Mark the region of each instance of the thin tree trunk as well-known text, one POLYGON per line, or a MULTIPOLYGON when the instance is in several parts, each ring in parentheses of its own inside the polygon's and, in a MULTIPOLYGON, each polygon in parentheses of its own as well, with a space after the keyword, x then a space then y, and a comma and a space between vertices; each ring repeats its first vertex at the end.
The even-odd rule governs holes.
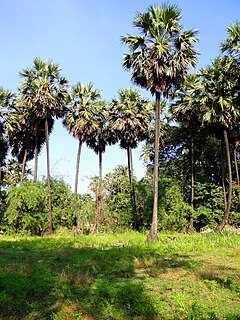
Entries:
POLYGON ((35 151, 34 166, 34 179, 35 183, 37 181, 38 165, 38 157, 39 153, 38 144, 38 137, 36 134, 35 139, 35 151))
POLYGON ((22 169, 20 183, 22 183, 25 171, 25 169, 27 157, 28 152, 27 149, 25 149, 23 161, 22 165, 22 169))
POLYGON ((47 166, 47 175, 48 193, 48 210, 49 214, 48 221, 48 234, 52 234, 52 213, 51 196, 50 179, 50 166, 49 149, 49 143, 48 126, 48 120, 46 116, 45 121, 45 128, 46 146, 47 166))
POLYGON ((103 151, 99 150, 99 174, 101 184, 102 182, 102 178, 103 180, 102 173, 102 152, 103 151))
POLYGON ((234 150, 234 160, 236 175, 237 180, 237 184, 238 188, 237 187, 238 193, 238 201, 240 207, 240 187, 239 172, 238 168, 237 153, 238 145, 239 145, 238 141, 235 141, 234 150))
POLYGON ((99 230, 99 221, 102 214, 102 152, 103 151, 99 150, 99 185, 97 186, 96 195, 96 209, 95 214, 93 227, 92 234, 98 234, 99 230))
POLYGON ((79 141, 78 149, 77 153, 76 168, 75 182, 74 197, 74 205, 75 213, 76 215, 77 203, 76 205, 77 199, 78 183, 79 173, 80 157, 81 155, 82 141, 79 141))
POLYGON ((134 220, 133 225, 133 229, 137 231, 140 231, 139 220, 139 218, 136 211, 136 201, 134 184, 133 173, 133 165, 132 152, 132 148, 129 146, 127 149, 128 165, 128 169, 130 185, 131 191, 130 190, 131 197, 131 201, 133 213, 134 220))
POLYGON ((161 107, 160 102, 160 93, 156 92, 156 100, 155 121, 156 119, 155 128, 155 146, 154 151, 155 149, 154 166, 154 180, 153 187, 154 199, 153 210, 152 223, 150 231, 147 240, 150 241, 154 240, 158 240, 158 236, 157 232, 158 226, 158 180, 159 152, 159 148, 160 128, 160 111, 161 107))
POLYGON ((228 168, 229 182, 229 188, 227 206, 225 210, 225 212, 221 222, 219 224, 215 229, 215 233, 216 232, 222 231, 225 226, 228 222, 228 220, 230 212, 231 205, 232 189, 232 175, 231 162, 229 145, 227 132, 225 128, 223 132, 224 136, 224 140, 226 149, 227 159, 228 168))
POLYGON ((226 193, 225 178, 224 161, 224 156, 223 158, 224 150, 224 139, 222 136, 221 143, 221 167, 222 183, 223 190, 224 202, 224 213, 227 209, 227 198, 226 193))
MULTIPOLYGON (((194 138, 193 129, 191 129, 191 163, 191 207, 193 211, 194 209, 194 202, 195 184, 194 165, 194 138)), ((189 218, 189 226, 190 230, 193 230, 193 219, 192 214, 189 218)))

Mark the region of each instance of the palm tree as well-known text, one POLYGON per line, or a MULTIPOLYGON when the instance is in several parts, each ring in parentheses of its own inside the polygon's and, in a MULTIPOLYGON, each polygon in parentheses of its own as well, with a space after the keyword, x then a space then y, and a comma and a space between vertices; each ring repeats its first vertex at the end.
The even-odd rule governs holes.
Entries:
POLYGON ((105 152, 107 144, 112 143, 113 140, 111 134, 109 130, 109 106, 107 102, 103 100, 99 100, 93 105, 95 106, 95 110, 94 121, 98 128, 98 130, 97 135, 93 135, 91 139, 87 140, 87 146, 91 148, 99 157, 99 177, 101 181, 103 179, 102 174, 103 169, 102 168, 102 154, 105 152))
POLYGON ((85 85, 79 82, 74 86, 73 85, 71 93, 72 99, 72 105, 66 112, 63 124, 72 135, 77 138, 79 142, 78 146, 76 166, 75 184, 74 193, 75 211, 76 209, 76 203, 78 186, 79 168, 81 152, 82 144, 87 141, 97 136, 98 132, 98 126, 95 121, 96 107, 96 103, 101 96, 99 90, 94 90, 91 82, 85 85))
POLYGON ((95 108, 94 123, 98 126, 98 131, 96 135, 93 135, 91 139, 87 140, 87 146, 91 148, 98 156, 99 160, 99 179, 96 180, 95 188, 94 188, 96 195, 96 208, 94 222, 92 232, 93 234, 97 234, 99 229, 100 220, 102 216, 103 204, 103 193, 102 195, 103 187, 103 167, 102 169, 103 164, 102 157, 108 144, 116 143, 109 129, 109 106, 107 102, 103 100, 98 100, 95 104, 95 108))
MULTIPOLYGON (((171 104, 171 111, 173 118, 185 128, 190 131, 190 141, 189 146, 191 162, 191 186, 190 205, 194 211, 194 200, 195 178, 194 170, 195 158, 194 152, 195 150, 195 134, 197 129, 201 126, 202 122, 199 111, 200 101, 199 101, 201 93, 200 77, 199 74, 189 74, 186 78, 182 90, 177 90, 174 94, 175 102, 171 104)), ((191 215, 189 221, 189 226, 190 230, 193 229, 193 219, 191 215)))
POLYGON ((227 203, 222 220, 216 228, 215 231, 221 231, 227 223, 231 207, 232 189, 232 175, 231 160, 229 144, 229 134, 233 128, 235 122, 239 121, 240 111, 236 102, 236 97, 238 97, 238 92, 236 89, 236 80, 229 73, 229 61, 228 57, 222 57, 214 60, 211 65, 201 71, 203 79, 203 89, 201 99, 203 118, 204 121, 211 124, 215 129, 215 131, 221 130, 222 134, 222 138, 224 142, 226 151, 229 183, 228 192, 227 203))
POLYGON ((132 71, 132 78, 133 82, 148 90, 154 95, 156 99, 155 118, 156 122, 155 127, 155 148, 154 171, 154 199, 152 223, 151 229, 147 240, 158 239, 157 230, 158 204, 158 155, 159 145, 160 123, 161 96, 168 97, 169 93, 183 82, 189 67, 195 65, 197 61, 197 54, 193 45, 196 41, 196 31, 192 30, 182 31, 182 27, 180 23, 181 13, 177 6, 164 4, 161 6, 150 6, 146 13, 137 13, 136 17, 133 23, 141 32, 143 36, 138 36, 128 35, 122 38, 122 42, 128 46, 131 53, 125 55, 123 62, 124 68, 132 71))
POLYGON ((221 45, 221 52, 226 54, 239 60, 240 58, 240 21, 237 21, 236 23, 232 25, 227 28, 228 36, 223 42, 221 45))
MULTIPOLYGON (((32 110, 25 105, 21 103, 21 99, 19 100, 17 99, 15 104, 11 107, 11 111, 6 122, 6 136, 9 144, 11 148, 11 153, 13 157, 17 157, 18 162, 22 163, 22 170, 21 183, 23 178, 25 169, 26 162, 32 160, 35 156, 34 175, 34 180, 37 181, 37 172, 38 154, 42 147, 45 142, 45 120, 40 118, 36 117, 32 110)), ((49 133, 51 133, 53 126, 53 119, 49 117, 48 122, 49 133)))
MULTIPOLYGON (((231 62, 228 65, 228 72, 230 72, 231 76, 231 78, 235 80, 234 81, 236 85, 236 89, 235 94, 236 96, 236 92, 240 91, 238 89, 240 85, 239 72, 240 74, 240 21, 237 21, 236 23, 232 25, 227 28, 228 37, 222 43, 220 48, 222 53, 228 56, 228 60, 231 62)), ((236 156, 239 143, 239 137, 238 133, 237 135, 235 129, 234 138, 234 157, 235 167, 237 179, 239 199, 239 204, 240 202, 240 191, 239 193, 240 185, 237 158, 236 156)), ((237 100, 239 101, 239 96, 237 96, 237 100)), ((239 105, 239 102, 236 103, 239 105)))
POLYGON ((8 150, 8 143, 7 143, 5 131, 6 131, 6 122, 8 118, 11 107, 13 104, 15 97, 15 95, 11 92, 7 90, 0 86, 0 188, 2 183, 3 177, 3 168, 7 154, 8 150))
POLYGON ((122 89, 118 91, 119 95, 119 100, 113 99, 111 104, 110 121, 110 130, 114 136, 114 133, 120 141, 120 147, 127 150, 129 178, 131 190, 131 200, 134 219, 134 229, 139 231, 140 223, 136 208, 135 193, 133 173, 133 168, 132 149, 137 147, 139 141, 143 141, 147 137, 148 133, 151 116, 151 112, 150 105, 149 101, 141 96, 140 92, 131 88, 126 89, 122 89))
MULTIPOLYGON (((21 83, 20 92, 24 102, 33 112, 37 118, 44 120, 44 126, 46 146, 47 168, 48 192, 48 209, 49 213, 48 226, 48 233, 52 234, 52 212, 51 201, 50 178, 49 140, 49 119, 62 116, 66 104, 68 100, 68 91, 67 93, 68 82, 65 78, 60 76, 61 68, 50 60, 43 60, 39 58, 35 58, 31 69, 26 69, 20 72, 20 76, 25 80, 21 83)), ((39 145, 37 141, 35 145, 39 145)))

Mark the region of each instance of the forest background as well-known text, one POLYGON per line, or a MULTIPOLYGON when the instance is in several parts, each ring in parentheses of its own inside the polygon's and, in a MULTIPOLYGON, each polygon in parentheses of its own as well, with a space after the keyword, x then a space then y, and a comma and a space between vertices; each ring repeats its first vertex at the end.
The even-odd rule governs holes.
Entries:
MULTIPOLYGON (((59 64, 72 86, 78 81, 85 83, 90 81, 94 83, 94 88, 99 89, 104 99, 109 100, 113 98, 118 99, 119 89, 134 85, 129 82, 130 77, 121 67, 124 48, 121 44, 120 36, 134 31, 130 26, 132 19, 127 16, 131 13, 134 18, 133 2, 130 7, 125 3, 121 4, 122 15, 117 15, 121 19, 112 21, 109 17, 115 16, 111 10, 119 10, 119 4, 104 2, 91 2, 85 7, 85 3, 74 2, 72 7, 65 7, 66 3, 62 2, 46 4, 41 25, 34 18, 34 11, 36 3, 32 5, 25 1, 26 10, 17 6, 12 7, 16 15, 11 15, 11 19, 6 19, 4 28, 9 27, 8 31, 18 34, 16 41, 8 42, 3 51, 5 55, 2 74, 9 75, 1 82, 4 88, 15 90, 19 84, 19 80, 14 84, 11 76, 11 86, 7 86, 10 73, 3 70, 8 64, 8 69, 14 66, 12 60, 17 60, 8 53, 14 53, 19 50, 18 60, 21 65, 15 75, 22 70, 30 67, 30 62, 26 67, 22 67, 29 55, 50 58, 59 64), (81 65, 73 64, 73 52, 81 54, 76 59, 81 65), (23 41, 19 41, 19 34, 21 30, 27 34, 23 41), (21 19, 21 11, 29 18, 21 19), (75 16, 79 12, 83 13, 83 18, 75 16), (74 68, 74 72, 67 73, 69 67, 74 68), (106 39, 114 39, 113 43, 106 39), (115 31, 120 33, 115 37, 115 31), (115 26, 116 30, 108 26, 115 26), (67 13, 69 18, 64 18, 67 13), (31 48, 27 50, 29 44, 31 48), (118 67, 114 68, 115 63, 118 67)), ((219 223, 224 211, 224 192, 221 188, 221 181, 225 179, 220 171, 220 155, 223 155, 216 132, 208 132, 206 150, 198 149, 200 162, 195 190, 196 212, 192 212, 193 208, 190 204, 189 140, 184 135, 184 131, 176 134, 183 140, 174 140, 174 133, 166 127, 163 131, 162 136, 160 158, 160 182, 160 220, 162 229, 174 229, 183 230, 187 225, 187 220, 193 216, 196 220, 195 228, 199 229, 205 226, 214 226, 214 223, 219 223)), ((143 172, 135 153, 134 172, 139 181, 136 185, 137 208, 133 209, 134 205, 130 203, 132 199, 128 196, 132 191, 127 183, 127 169, 122 166, 116 167, 117 164, 127 163, 120 160, 122 156, 126 159, 126 153, 117 146, 109 147, 109 159, 107 149, 103 164, 105 180, 104 191, 108 210, 101 210, 107 214, 101 219, 107 221, 104 226, 114 226, 128 227, 134 223, 132 216, 138 212, 143 227, 148 227, 150 223, 152 201, 151 188, 151 176, 152 154, 151 137, 148 137, 148 144, 141 151, 145 160, 145 167, 148 171, 143 179, 139 179, 143 172)), ((59 207, 67 198, 66 194, 71 192, 63 181, 72 184, 74 173, 76 150, 73 146, 77 143, 62 127, 61 121, 58 121, 50 137, 51 163, 52 180, 53 200, 56 199, 55 212, 60 210, 59 214, 54 214, 55 219, 59 219, 58 223, 69 226, 73 223, 74 217, 67 217, 67 209, 71 204, 71 200, 61 208, 59 207), (64 196, 60 200, 59 187, 64 196)), ((193 12, 199 9, 196 3, 191 10, 191 19, 189 5, 185 13, 185 2, 182 7, 184 27, 200 29, 199 34, 200 42, 196 46, 201 55, 196 69, 210 63, 209 57, 207 63, 201 54, 207 47, 209 55, 213 52, 213 59, 220 53, 220 42, 224 40, 224 30, 236 19, 232 19, 233 7, 224 11, 224 22, 227 17, 227 11, 230 17, 220 33, 219 15, 213 12, 202 4, 203 14, 202 21, 206 21, 209 15, 212 24, 216 29, 212 28, 213 34, 210 42, 209 27, 206 39, 202 30, 206 30, 206 22, 204 27, 197 26, 196 16, 193 12), (211 49, 219 34, 222 38, 217 42, 215 48, 211 49), (203 45, 207 38, 211 46, 203 45)), ((82 154, 80 172, 81 177, 90 176, 90 190, 93 194, 93 198, 88 195, 79 196, 80 207, 85 209, 79 215, 83 229, 93 218, 93 208, 99 192, 96 188, 96 178, 98 174, 94 168, 98 162, 92 151, 84 148, 82 154), (86 168, 92 170, 88 174, 86 168), (84 213, 87 220, 82 219, 84 213), (88 208, 82 205, 87 203, 88 208)), ((7 208, 4 217, 10 225, 19 214, 19 206, 14 199, 19 200, 18 189, 13 187, 7 194, 6 204, 7 208)), ((239 220, 238 205, 237 201, 239 182, 234 191, 233 211, 231 222, 237 225, 239 220)), ((35 197, 42 204, 45 182, 37 187, 36 192, 42 189, 43 193, 35 197)), ((40 170, 45 167, 45 154, 42 150, 39 163, 40 170)), ((42 224, 37 231, 31 228, 30 232, 41 233, 44 228, 44 218, 42 224)), ((4 2, 4 7, 7 11, 11 8, 11 3, 4 2)), ((15 185, 20 181, 10 182, 5 178, 6 185, 15 185)), ((11 177, 11 168, 6 166, 7 176, 11 177)), ((86 184, 80 181, 79 187, 86 190, 86 184)), ((143 11, 141 6, 136 6, 134 12, 143 11)), ((203 136, 199 135, 199 146, 203 147, 202 143, 203 136)), ((29 185, 24 192, 24 184, 21 191, 27 196, 29 185)), ((142 94, 150 99, 151 95, 142 90, 142 94)), ((13 227, 19 230, 19 220, 13 227)), ((167 120, 168 104, 164 111, 167 120)), ((237 181, 237 170, 235 165, 235 177, 237 181)), ((179 121, 177 114, 174 119, 179 121)), ((144 2, 144 8, 149 4, 144 2)), ((227 181, 231 185, 229 176, 227 181)), ((36 212, 42 211, 38 207, 36 212)), ((221 9, 219 4, 217 10, 221 9)))

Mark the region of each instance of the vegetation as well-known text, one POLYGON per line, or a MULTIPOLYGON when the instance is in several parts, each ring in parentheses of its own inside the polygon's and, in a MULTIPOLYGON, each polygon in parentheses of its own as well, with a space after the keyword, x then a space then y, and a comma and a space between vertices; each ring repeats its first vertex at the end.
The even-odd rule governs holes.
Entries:
POLYGON ((79 235, 75 236, 68 234, 63 228, 59 234, 51 238, 23 237, 2 237, 1 244, 0 280, 1 285, 0 306, 0 319, 102 319, 239 319, 240 285, 239 235, 225 233, 206 236, 197 234, 195 236, 159 233, 159 242, 149 245, 145 240, 147 235, 132 232, 119 235, 83 236, 79 235))
POLYGON ((69 89, 68 80, 60 75, 61 68, 52 61, 35 58, 32 67, 21 71, 22 82, 15 93, 0 87, 0 287, 0 319, 100 319, 240 319, 239 306, 239 270, 240 186, 239 170, 240 114, 240 22, 228 27, 228 36, 221 44, 219 57, 215 58, 209 66, 189 74, 189 67, 195 67, 198 55, 194 47, 197 35, 195 30, 184 31, 180 23, 181 13, 177 5, 150 6, 145 13, 137 13, 134 24, 142 36, 127 35, 121 39, 131 52, 124 57, 123 67, 131 72, 133 82, 151 93, 156 101, 147 100, 141 92, 133 88, 119 89, 117 98, 106 102, 91 82, 85 84, 78 82, 69 89), (50 176, 49 135, 53 130, 55 118, 62 118, 65 128, 78 142, 74 192, 63 179, 50 176), (78 181, 81 150, 83 142, 99 156, 99 174, 90 180, 88 194, 78 194, 78 181), (121 164, 103 176, 103 155, 108 145, 117 144, 127 150, 127 167, 121 164), (139 142, 145 143, 142 153, 146 166, 146 175, 139 181, 134 175, 132 156, 132 149, 137 147, 139 142), (46 146, 47 178, 38 178, 38 154, 46 146), (28 162, 34 158, 34 168, 28 168, 28 162))

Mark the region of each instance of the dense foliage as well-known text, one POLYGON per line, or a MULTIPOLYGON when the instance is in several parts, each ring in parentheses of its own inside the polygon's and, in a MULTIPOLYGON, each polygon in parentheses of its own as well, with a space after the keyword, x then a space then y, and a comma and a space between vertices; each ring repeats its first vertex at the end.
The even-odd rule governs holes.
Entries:
POLYGON ((138 13, 133 25, 143 32, 143 36, 126 36, 121 39, 129 48, 130 53, 125 56, 123 66, 132 72, 132 78, 136 84, 148 89, 155 97, 155 103, 144 98, 139 91, 131 88, 119 90, 119 100, 113 99, 109 102, 102 100, 99 90, 93 88, 93 83, 85 85, 80 82, 69 88, 67 79, 60 75, 61 68, 49 60, 34 59, 32 68, 20 72, 23 81, 15 94, 0 87, 0 219, 1 232, 20 232, 38 235, 63 227, 73 229, 75 233, 97 233, 101 231, 114 232, 118 230, 134 229, 139 231, 151 228, 149 239, 157 239, 157 230, 199 231, 203 228, 210 228, 220 232, 228 223, 240 227, 240 180, 239 176, 240 108, 240 22, 227 28, 228 35, 220 47, 220 55, 211 64, 195 73, 187 74, 188 67, 196 64, 196 52, 193 46, 197 39, 195 30, 183 31, 180 22, 181 14, 177 6, 165 5, 161 6, 151 6, 145 14, 138 13), (50 176, 49 133, 53 130, 54 118, 63 118, 64 127, 79 141, 74 194, 65 181, 50 176), (81 149, 83 142, 99 155, 99 175, 90 181, 89 194, 81 195, 77 193, 81 149), (103 177, 102 173, 103 155, 108 145, 117 143, 128 152, 128 167, 120 165, 103 177), (134 165, 132 159, 132 149, 136 147, 139 141, 145 141, 143 156, 146 166, 146 176, 139 181, 134 176, 134 165), (47 180, 37 182, 38 154, 45 144, 47 153, 47 180), (35 159, 34 169, 28 169, 27 164, 30 159, 35 159))

